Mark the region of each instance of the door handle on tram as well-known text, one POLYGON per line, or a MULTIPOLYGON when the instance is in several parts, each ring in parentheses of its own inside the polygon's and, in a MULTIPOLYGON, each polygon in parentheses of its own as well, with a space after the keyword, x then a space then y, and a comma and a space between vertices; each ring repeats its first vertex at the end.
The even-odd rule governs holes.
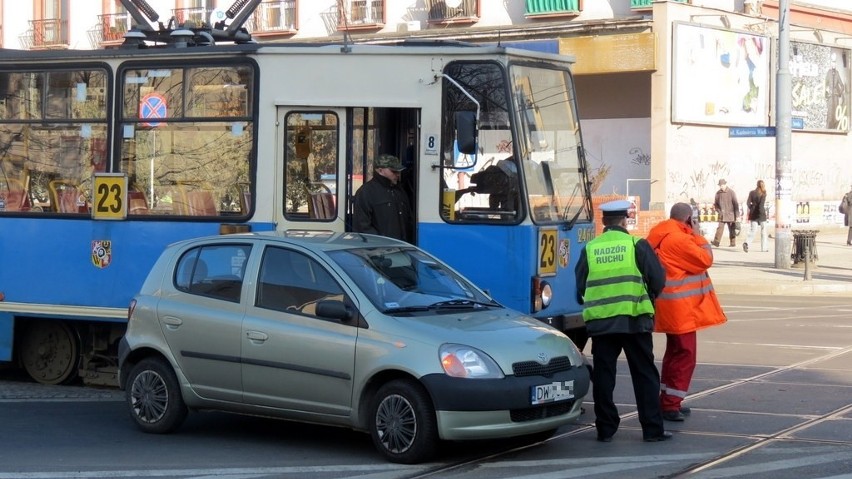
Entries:
POLYGON ((268 334, 258 331, 249 330, 246 333, 247 338, 251 341, 255 343, 262 343, 268 339, 268 334))
POLYGON ((183 323, 182 319, 176 317, 170 316, 163 316, 162 321, 167 328, 171 330, 176 330, 183 323))

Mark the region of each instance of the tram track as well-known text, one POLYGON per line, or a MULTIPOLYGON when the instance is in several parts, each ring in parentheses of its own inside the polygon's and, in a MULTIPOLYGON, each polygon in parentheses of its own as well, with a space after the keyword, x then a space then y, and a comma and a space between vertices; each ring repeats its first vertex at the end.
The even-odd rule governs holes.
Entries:
MULTIPOLYGON (((829 445, 852 446, 852 441, 839 441, 792 438, 793 434, 840 417, 852 412, 852 402, 826 413, 815 416, 809 416, 802 422, 771 434, 759 435, 737 434, 715 434, 716 436, 749 438, 755 441, 747 445, 729 450, 710 459, 696 463, 664 477, 673 479, 685 477, 705 471, 764 447, 781 442, 817 443, 829 445)), ((557 435, 544 441, 517 446, 494 452, 472 456, 456 461, 440 465, 405 477, 405 479, 417 479, 441 477, 446 474, 466 467, 493 460, 533 447, 541 443, 580 435, 594 429, 594 425, 585 425, 557 435)), ((822 355, 797 362, 789 365, 779 366, 767 371, 688 395, 691 401, 763 380, 784 373, 828 361, 852 352, 852 345, 842 347, 822 355)), ((620 415, 622 421, 636 417, 638 413, 634 411, 620 415)), ((688 431, 683 431, 678 434, 693 434, 688 431)))

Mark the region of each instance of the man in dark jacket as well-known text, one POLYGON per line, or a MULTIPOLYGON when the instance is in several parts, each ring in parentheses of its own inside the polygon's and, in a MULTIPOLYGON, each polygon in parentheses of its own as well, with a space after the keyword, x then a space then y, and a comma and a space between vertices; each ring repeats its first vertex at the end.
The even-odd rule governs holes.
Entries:
POLYGON ((731 248, 736 246, 736 222, 739 215, 739 204, 735 192, 727 187, 726 180, 721 178, 718 183, 720 188, 715 195, 714 207, 718 215, 719 222, 712 245, 719 247, 726 224, 728 229, 731 248))
POLYGON ((581 252, 575 271, 578 302, 584 305, 583 317, 592 343, 593 367, 592 373, 594 406, 596 418, 597 440, 610 443, 621 421, 613 397, 616 380, 617 360, 623 349, 629 367, 644 441, 653 442, 671 439, 671 433, 664 431, 660 400, 660 375, 654 363, 653 349, 654 311, 653 300, 665 287, 665 271, 653 250, 647 241, 630 235, 625 228, 630 202, 622 200, 602 204, 604 233, 589 242, 581 252))
POLYGON ((372 179, 362 185, 355 195, 354 204, 354 218, 353 231, 358 232, 375 234, 394 238, 413 243, 414 239, 413 228, 413 216, 407 195, 400 185, 400 173, 404 168, 398 158, 392 155, 383 154, 374 160, 374 173, 372 179))

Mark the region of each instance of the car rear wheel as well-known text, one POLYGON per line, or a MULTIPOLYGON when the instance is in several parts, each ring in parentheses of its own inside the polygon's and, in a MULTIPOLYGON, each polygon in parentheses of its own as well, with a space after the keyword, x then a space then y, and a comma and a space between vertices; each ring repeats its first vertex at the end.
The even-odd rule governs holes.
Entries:
POLYGON ((164 359, 153 357, 143 360, 133 368, 129 376, 126 391, 126 397, 131 415, 136 423, 144 432, 161 434, 171 432, 181 425, 186 417, 188 410, 181 396, 176 375, 170 365, 164 359))
POLYGON ((375 447, 391 462, 411 464, 425 461, 435 453, 438 445, 438 435, 434 409, 427 393, 420 384, 407 380, 396 380, 383 385, 374 397, 371 409, 370 433, 375 447))

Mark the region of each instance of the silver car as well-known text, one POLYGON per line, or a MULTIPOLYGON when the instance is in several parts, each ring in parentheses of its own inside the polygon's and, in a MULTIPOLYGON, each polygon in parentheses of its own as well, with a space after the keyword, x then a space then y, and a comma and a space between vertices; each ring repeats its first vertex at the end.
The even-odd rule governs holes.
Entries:
POLYGON ((412 245, 383 237, 350 233, 294 232, 224 235, 183 241, 169 246, 154 265, 141 290, 130 303, 128 329, 120 344, 120 381, 131 416, 143 431, 163 434, 178 428, 190 410, 219 410, 346 427, 369 432, 376 448, 391 462, 416 463, 432 457, 439 441, 514 437, 545 438, 577 418, 590 385, 588 362, 565 335, 533 318, 505 308, 440 261, 412 245))

